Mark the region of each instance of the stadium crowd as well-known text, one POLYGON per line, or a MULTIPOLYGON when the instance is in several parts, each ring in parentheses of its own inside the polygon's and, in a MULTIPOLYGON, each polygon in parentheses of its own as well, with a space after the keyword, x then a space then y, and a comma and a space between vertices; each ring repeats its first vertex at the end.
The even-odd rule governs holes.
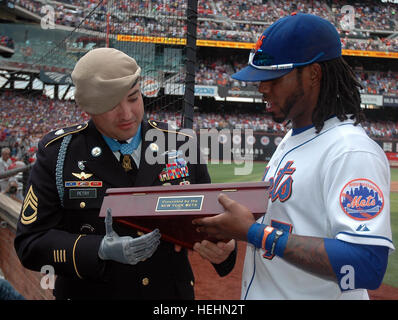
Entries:
MULTIPOLYGON (((20 157, 24 151, 31 150, 37 146, 37 142, 43 134, 55 129, 87 121, 90 117, 85 113, 80 111, 73 100, 63 100, 51 99, 45 96, 29 96, 11 91, 2 91, 0 95, 0 144, 11 147, 13 155, 20 157)), ((287 129, 284 125, 275 124, 269 116, 265 114, 239 113, 200 113, 196 112, 194 116, 194 129, 198 130, 202 128, 207 129, 213 128, 220 129, 250 129, 272 133, 285 133, 287 129)), ((398 138, 398 124, 386 122, 368 122, 366 128, 369 134, 376 137, 391 137, 398 138)), ((181 114, 169 111, 153 109, 147 112, 147 119, 173 123, 178 127, 181 125, 181 114)))
POLYGON ((13 39, 5 35, 0 35, 0 45, 3 46, 13 49, 14 49, 14 43, 13 39))
MULTIPOLYGON (((214 0, 210 1, 198 0, 198 39, 255 42, 266 26, 281 17, 294 12, 303 12, 316 14, 329 20, 337 27, 341 34, 344 49, 388 51, 398 51, 398 40, 386 38, 384 33, 371 36, 370 32, 398 31, 397 12, 398 7, 397 3, 366 0, 358 0, 353 6, 355 10, 355 30, 349 30, 340 24, 347 13, 340 10, 346 3, 342 0, 319 1, 307 0, 269 1, 265 3, 261 0, 245 1, 241 0, 229 1, 214 0)), ((175 37, 185 37, 186 28, 184 19, 186 8, 186 1, 182 4, 177 1, 151 0, 134 1, 116 0, 112 4, 113 8, 112 16, 109 22, 110 32, 114 34, 128 34, 175 37)), ((83 21, 82 28, 105 32, 107 25, 107 8, 105 2, 99 4, 99 0, 63 0, 54 2, 49 1, 50 5, 54 7, 55 23, 61 25, 76 27, 90 13, 89 17, 83 21)), ((42 17, 43 2, 35 0, 13 0, 15 4, 20 6, 42 17)))
POLYGON ((398 72, 372 72, 356 71, 356 75, 360 80, 363 87, 361 91, 362 93, 375 94, 383 94, 398 95, 398 85, 397 87, 398 79, 398 72))
MULTIPOLYGON (((198 62, 195 75, 196 76, 195 83, 204 85, 239 86, 245 86, 245 83, 236 81, 230 77, 231 74, 243 68, 247 63, 247 61, 240 61, 233 58, 231 63, 230 58, 218 59, 207 58, 198 62)), ((363 87, 360 93, 378 94, 398 95, 398 72, 388 71, 389 72, 373 71, 365 71, 358 68, 355 72, 363 87)), ((183 78, 179 81, 184 82, 183 78)))
MULTIPOLYGON (((355 10, 355 28, 369 30, 386 30, 390 31, 397 30, 397 4, 382 5, 382 1, 357 1, 353 6, 355 10)), ((347 4, 347 1, 341 0, 333 0, 331 7, 335 21, 341 21, 343 17, 346 13, 341 10, 342 7, 347 4)))

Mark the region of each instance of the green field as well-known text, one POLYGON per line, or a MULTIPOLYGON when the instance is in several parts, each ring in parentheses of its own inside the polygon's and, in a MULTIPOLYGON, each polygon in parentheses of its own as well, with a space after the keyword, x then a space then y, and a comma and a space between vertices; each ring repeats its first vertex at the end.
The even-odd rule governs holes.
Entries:
MULTIPOLYGON (((253 163, 253 169, 251 173, 247 175, 235 175, 234 172, 235 166, 228 164, 209 164, 208 167, 211 178, 213 183, 230 182, 259 181, 261 181, 265 167, 265 163, 253 163)), ((392 286, 398 287, 398 254, 395 252, 390 255, 387 270, 383 282, 392 286)), ((394 246, 397 246, 398 240, 398 193, 391 193, 391 222, 394 246)), ((391 169, 391 177, 392 181, 398 181, 398 169, 391 169)))
MULTIPOLYGON (((384 280, 383 282, 390 285, 395 286, 393 287, 398 287, 398 255, 396 251, 395 251, 389 256, 389 260, 387 269, 384 280)), ((394 246, 397 248, 398 240, 398 193, 391 193, 390 199, 391 203, 391 223, 393 239, 394 246)), ((398 174, 398 169, 394 169, 396 177, 398 174)), ((393 173, 392 176, 393 178, 393 173)))

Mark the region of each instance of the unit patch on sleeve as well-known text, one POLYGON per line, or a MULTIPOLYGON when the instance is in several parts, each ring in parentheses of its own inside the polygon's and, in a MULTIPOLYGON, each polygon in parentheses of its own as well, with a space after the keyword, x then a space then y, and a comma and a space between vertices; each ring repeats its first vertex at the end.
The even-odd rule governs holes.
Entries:
POLYGON ((350 181, 345 185, 340 193, 340 205, 343 211, 351 218, 357 220, 369 220, 374 218, 382 212, 384 205, 384 199, 383 194, 379 187, 371 180, 362 178, 364 179, 355 179, 350 181))

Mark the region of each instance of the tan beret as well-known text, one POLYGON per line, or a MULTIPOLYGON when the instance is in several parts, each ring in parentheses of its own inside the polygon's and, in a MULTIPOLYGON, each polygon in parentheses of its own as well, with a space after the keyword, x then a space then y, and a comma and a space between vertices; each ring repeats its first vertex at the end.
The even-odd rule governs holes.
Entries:
POLYGON ((123 98, 132 87, 140 75, 141 69, 133 58, 118 50, 111 48, 99 48, 90 51, 83 56, 76 64, 71 76, 75 87, 75 100, 77 104, 81 109, 90 114, 100 114, 108 111, 114 108, 123 98))

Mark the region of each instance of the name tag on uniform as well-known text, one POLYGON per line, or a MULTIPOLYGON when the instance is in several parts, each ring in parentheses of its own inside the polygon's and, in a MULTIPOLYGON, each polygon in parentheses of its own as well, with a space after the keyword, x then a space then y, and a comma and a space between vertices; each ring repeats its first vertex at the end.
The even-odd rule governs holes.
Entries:
POLYGON ((69 198, 72 199, 82 199, 93 198, 97 198, 97 189, 93 189, 89 188, 91 189, 70 189, 69 192, 69 198))

